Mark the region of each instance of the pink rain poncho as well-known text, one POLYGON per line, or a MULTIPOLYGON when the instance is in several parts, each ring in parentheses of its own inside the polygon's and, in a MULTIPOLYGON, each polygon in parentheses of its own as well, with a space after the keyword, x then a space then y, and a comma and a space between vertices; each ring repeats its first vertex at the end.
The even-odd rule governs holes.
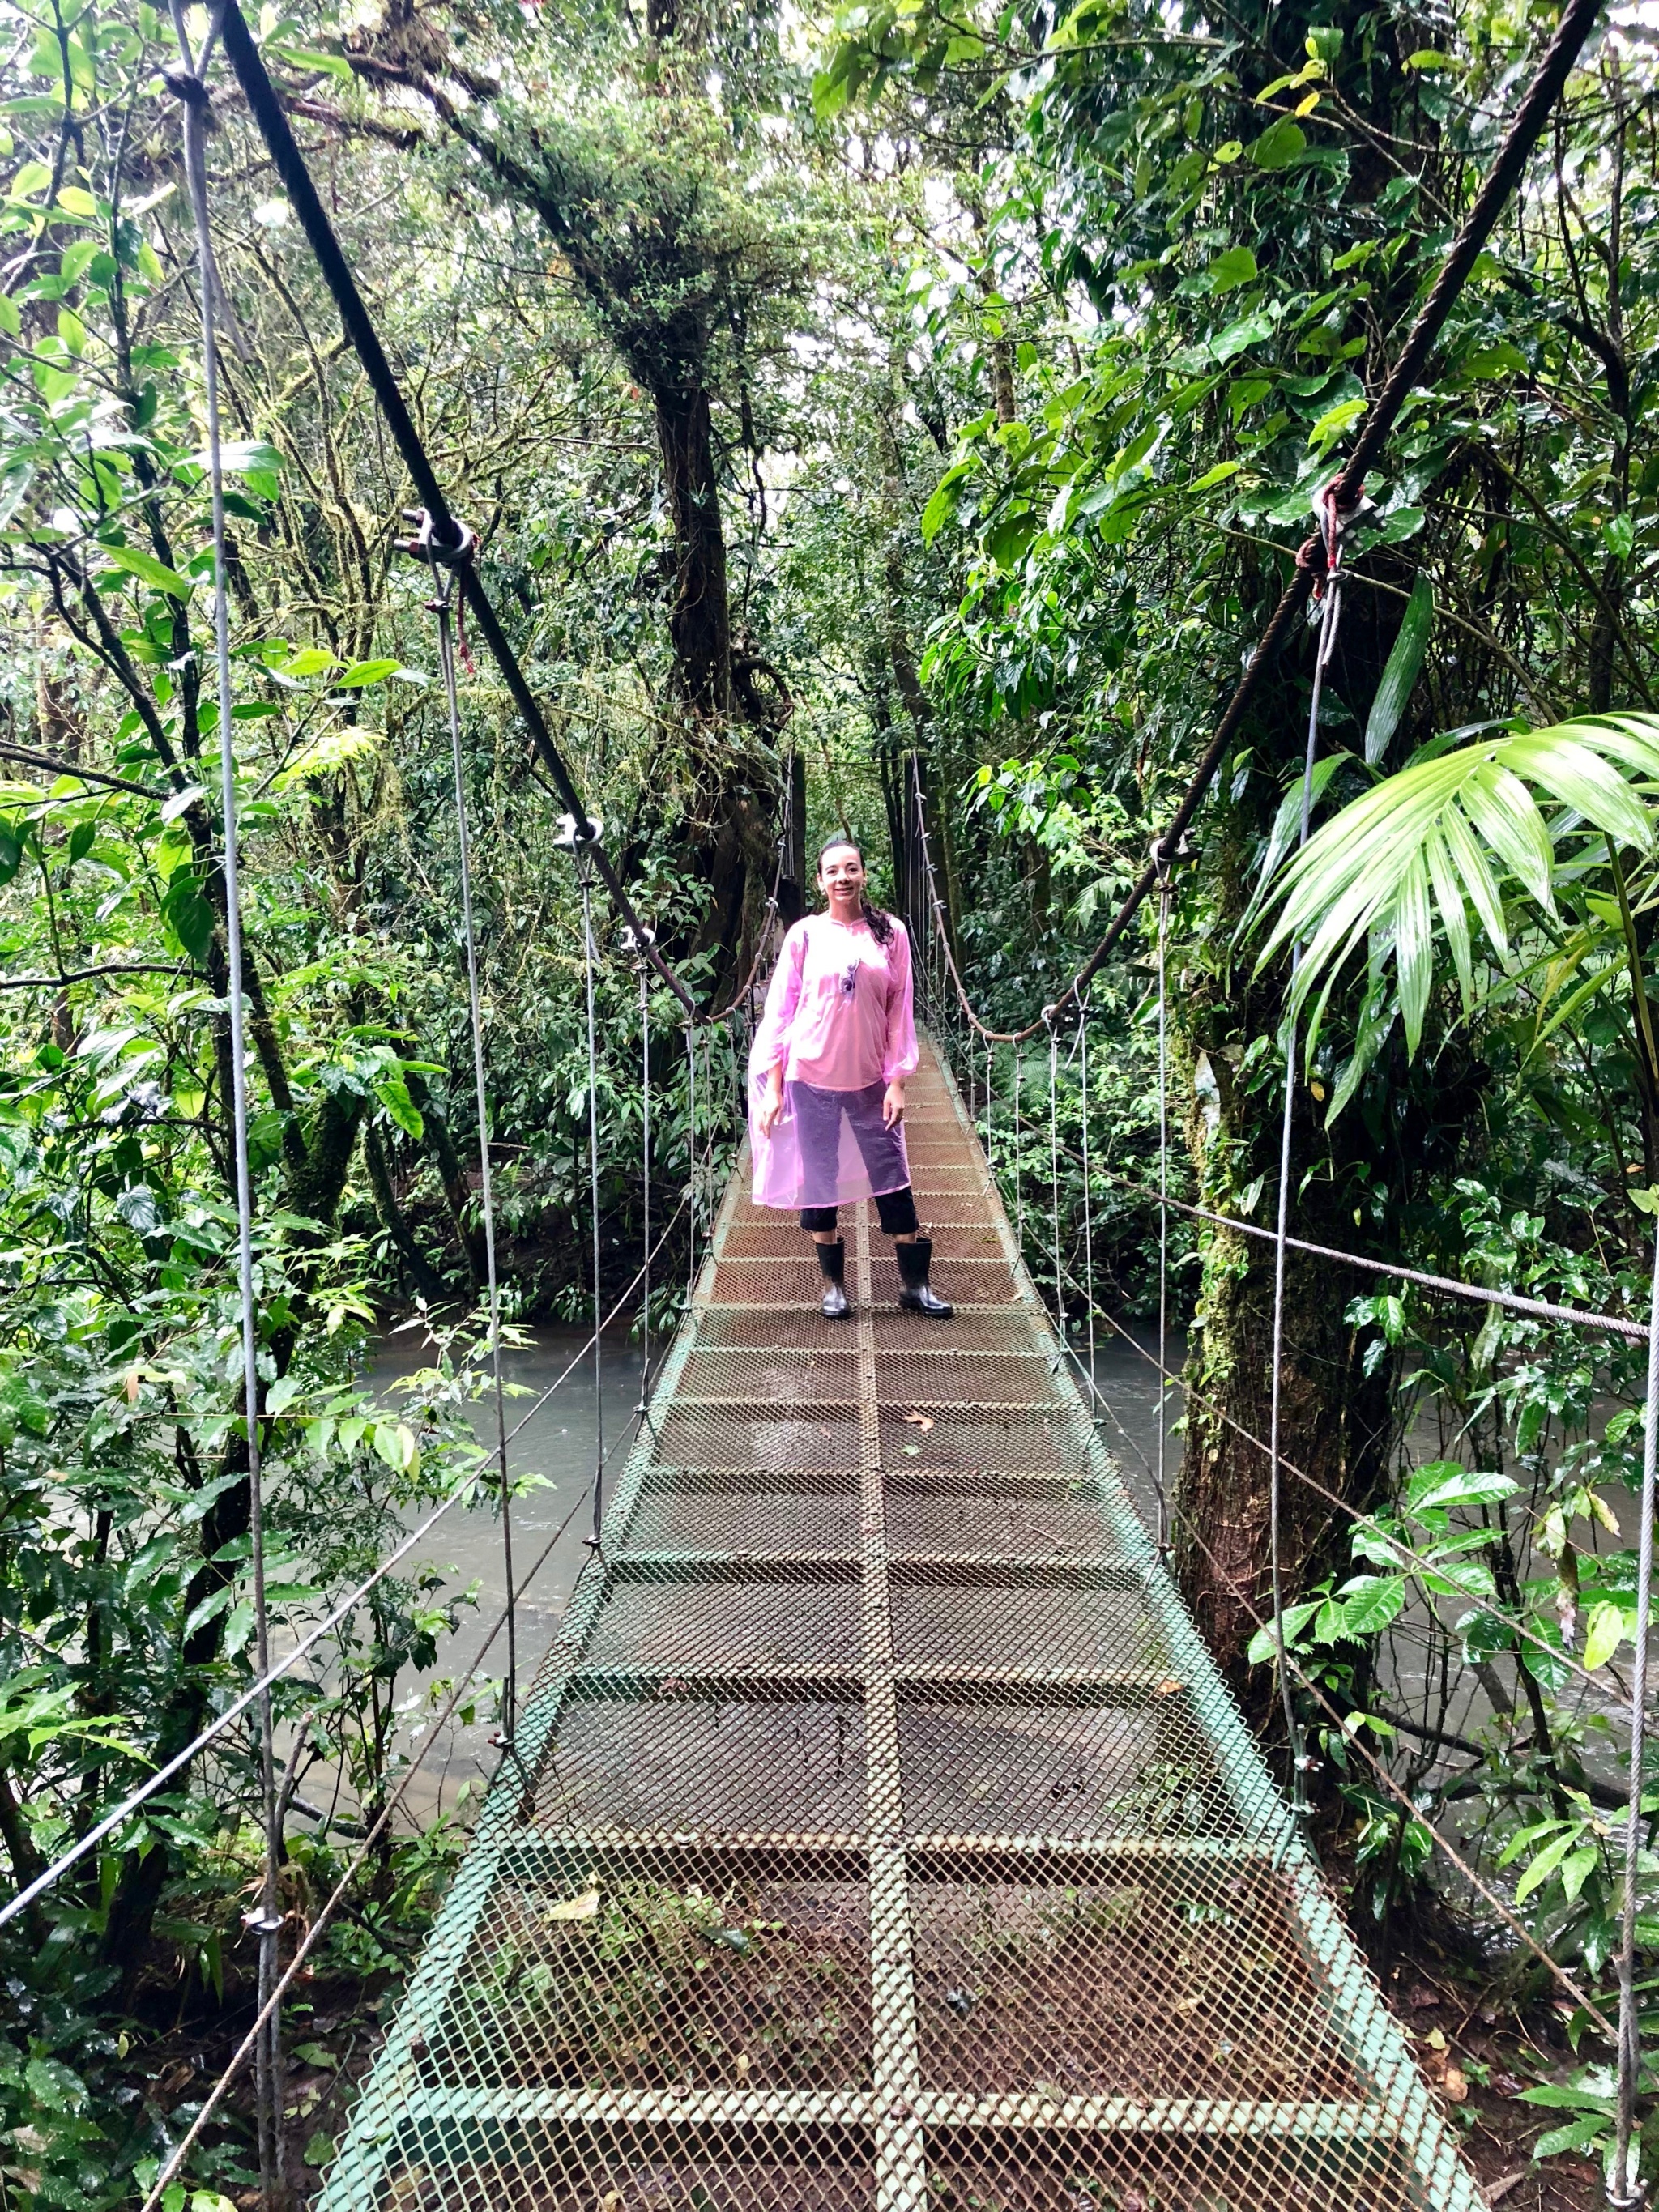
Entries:
POLYGON ((918 1066, 909 945, 902 924, 893 919, 891 941, 884 948, 864 921, 848 926, 819 913, 797 922, 786 935, 753 1048, 750 1070, 750 1124, 755 1204, 775 1208, 829 1207, 904 1188, 910 1180, 902 1125, 884 1128, 881 1103, 888 1083, 909 1076, 918 1066), (759 1133, 755 1115, 772 1069, 781 1062, 785 1106, 769 1138, 759 1133))

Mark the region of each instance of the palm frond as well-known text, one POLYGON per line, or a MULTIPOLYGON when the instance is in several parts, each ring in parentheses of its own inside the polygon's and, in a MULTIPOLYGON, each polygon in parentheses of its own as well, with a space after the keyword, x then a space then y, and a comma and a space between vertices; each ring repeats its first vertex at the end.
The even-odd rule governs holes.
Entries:
POLYGON ((1409 1052, 1418 1050, 1431 995, 1438 940, 1443 938, 1466 1012, 1476 995, 1474 923, 1500 966, 1512 962, 1510 910, 1516 897, 1552 920, 1565 876, 1560 845, 1589 830, 1613 846, 1651 857, 1659 845, 1659 714, 1586 717, 1528 733, 1494 732, 1454 749, 1426 751, 1324 823, 1272 884, 1265 904, 1277 910, 1259 966, 1293 942, 1303 945, 1291 1002, 1297 1013, 1316 1000, 1307 1044, 1311 1053, 1331 991, 1349 960, 1368 945, 1374 969, 1391 957, 1409 1052))

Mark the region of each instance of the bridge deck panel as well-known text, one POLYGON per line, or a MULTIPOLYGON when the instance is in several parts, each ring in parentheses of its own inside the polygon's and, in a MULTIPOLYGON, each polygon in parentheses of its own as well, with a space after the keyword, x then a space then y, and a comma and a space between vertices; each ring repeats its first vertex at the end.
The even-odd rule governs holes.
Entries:
POLYGON ((931 1052, 911 1091, 910 1157, 940 1283, 959 1306, 949 1327, 896 1310, 896 1270, 867 1206, 844 1210, 852 1322, 820 1318, 817 1269, 796 1227, 729 1191, 692 1304, 556 1644, 543 1666, 470 1853, 366 2091, 321 2204, 329 2212, 1045 2212, 1156 2205, 1160 2212, 1479 2212, 1474 2185, 1105 1454, 1023 1268, 966 1115, 931 1052))

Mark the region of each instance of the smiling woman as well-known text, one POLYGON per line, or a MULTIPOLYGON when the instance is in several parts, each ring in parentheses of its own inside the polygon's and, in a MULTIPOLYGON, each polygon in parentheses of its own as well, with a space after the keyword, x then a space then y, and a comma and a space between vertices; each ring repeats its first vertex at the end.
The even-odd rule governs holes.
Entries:
POLYGON ((908 938, 902 923, 869 903, 862 854, 843 838, 823 847, 817 873, 827 910, 796 923, 785 939, 750 1060, 750 1129, 757 1205, 800 1209, 801 1228, 812 1233, 826 1283, 822 1310, 831 1319, 850 1312, 844 1289, 845 1245, 837 1231, 837 1206, 873 1195, 883 1231, 895 1238, 904 1307, 947 1319, 952 1311, 929 1287, 932 1240, 921 1237, 904 1142, 905 1082, 918 1063, 908 938))

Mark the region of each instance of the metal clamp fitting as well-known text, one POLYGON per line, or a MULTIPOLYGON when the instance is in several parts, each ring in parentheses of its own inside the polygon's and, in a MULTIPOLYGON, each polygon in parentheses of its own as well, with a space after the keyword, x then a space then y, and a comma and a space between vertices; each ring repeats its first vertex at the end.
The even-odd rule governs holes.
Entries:
POLYGON ((576 853, 583 848, 600 842, 603 834, 603 826, 599 817, 587 817, 579 830, 575 816, 567 813, 560 817, 558 828, 552 841, 555 849, 576 853))
POLYGON ((187 106, 199 111, 206 111, 210 105, 209 90, 205 83, 179 63, 163 67, 160 74, 168 90, 187 106))
POLYGON ((459 534, 454 544, 445 544, 435 537, 435 520, 428 508, 404 509, 404 520, 414 527, 414 536, 398 542, 402 551, 427 563, 456 565, 471 561, 477 549, 477 534, 470 526, 456 519, 453 526, 459 534))

